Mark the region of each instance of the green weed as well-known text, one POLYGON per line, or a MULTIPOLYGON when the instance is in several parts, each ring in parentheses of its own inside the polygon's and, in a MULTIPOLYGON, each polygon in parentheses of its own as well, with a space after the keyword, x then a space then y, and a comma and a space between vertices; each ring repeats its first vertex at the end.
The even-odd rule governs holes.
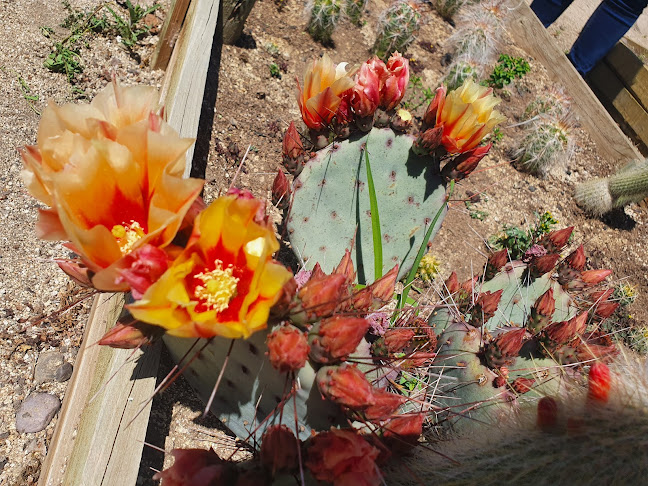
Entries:
POLYGON ((516 226, 505 225, 500 233, 493 235, 488 238, 488 245, 494 252, 505 248, 509 251, 510 259, 515 260, 522 258, 528 249, 540 238, 551 231, 558 222, 548 211, 538 216, 534 226, 526 230, 516 226))
POLYGON ((130 0, 126 0, 125 4, 128 11, 128 19, 123 18, 113 10, 110 6, 106 5, 106 8, 114 18, 115 22, 113 27, 117 33, 121 38, 121 42, 130 50, 136 45, 140 38, 149 32, 150 28, 145 24, 140 24, 145 16, 156 11, 161 5, 155 4, 148 8, 144 8, 139 5, 133 5, 130 0))
POLYGON ((521 78, 530 71, 530 64, 523 58, 518 58, 510 56, 506 54, 502 54, 499 58, 498 62, 488 80, 485 81, 486 84, 494 88, 502 89, 506 85, 510 84, 515 78, 521 78))

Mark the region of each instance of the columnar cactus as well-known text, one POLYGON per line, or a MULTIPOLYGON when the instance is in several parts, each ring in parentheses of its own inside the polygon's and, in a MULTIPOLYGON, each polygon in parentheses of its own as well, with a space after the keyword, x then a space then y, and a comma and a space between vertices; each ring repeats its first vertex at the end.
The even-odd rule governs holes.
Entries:
POLYGON ((577 185, 574 196, 578 205, 592 214, 599 216, 613 209, 622 207, 633 202, 638 202, 648 197, 648 160, 632 162, 624 167, 615 174, 607 178, 597 178, 577 185))
POLYGON ((384 60, 396 51, 405 52, 407 48, 413 41, 415 35, 420 27, 420 14, 411 4, 406 1, 398 1, 382 13, 379 20, 377 28, 377 38, 372 51, 380 58, 384 60))

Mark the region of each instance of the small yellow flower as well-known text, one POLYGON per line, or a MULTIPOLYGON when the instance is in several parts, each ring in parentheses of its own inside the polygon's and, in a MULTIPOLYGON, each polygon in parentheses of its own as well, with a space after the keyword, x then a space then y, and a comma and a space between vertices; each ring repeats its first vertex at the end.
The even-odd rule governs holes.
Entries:
POLYGON ((198 216, 192 236, 186 248, 162 277, 147 290, 142 299, 129 306, 129 310, 136 319, 165 328, 169 334, 182 337, 210 337, 247 338, 253 333, 266 327, 270 309, 276 303, 284 286, 293 276, 284 266, 272 260, 272 254, 280 248, 270 224, 257 218, 264 204, 244 194, 240 195, 228 194, 217 199, 198 216))

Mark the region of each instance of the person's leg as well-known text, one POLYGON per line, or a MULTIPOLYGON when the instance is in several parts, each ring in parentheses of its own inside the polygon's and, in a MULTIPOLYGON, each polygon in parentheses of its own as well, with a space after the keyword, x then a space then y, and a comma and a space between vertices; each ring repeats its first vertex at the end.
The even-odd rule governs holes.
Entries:
POLYGON ((572 47, 568 57, 582 76, 586 75, 602 57, 604 57, 632 26, 648 4, 648 0, 604 0, 589 19, 572 47))
POLYGON ((530 6, 533 11, 543 24, 545 27, 549 27, 569 6, 574 0, 533 0, 530 6))

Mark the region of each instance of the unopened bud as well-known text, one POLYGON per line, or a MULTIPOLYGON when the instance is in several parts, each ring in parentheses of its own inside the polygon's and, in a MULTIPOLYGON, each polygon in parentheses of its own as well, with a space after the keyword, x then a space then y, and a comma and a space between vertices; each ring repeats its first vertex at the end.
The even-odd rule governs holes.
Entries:
POLYGON ((331 366, 323 367, 317 372, 316 379, 319 389, 323 397, 341 406, 347 407, 353 410, 358 411, 363 410, 376 403, 373 393, 372 386, 363 373, 354 365, 344 364, 340 366, 331 366))
POLYGON ((527 326, 532 332, 537 332, 541 330, 551 322, 551 318, 555 310, 555 299, 553 296, 553 288, 549 288, 544 294, 538 298, 531 308, 530 315, 528 319, 527 326))
POLYGON ((546 248, 549 253, 559 252, 567 243, 572 234, 574 227, 572 226, 564 229, 551 232, 540 239, 538 243, 546 248))
POLYGON ((609 395, 611 386, 611 377, 609 367, 601 362, 597 362, 591 365, 588 377, 588 401, 595 403, 607 403, 609 399, 609 395))
POLYGON ((284 209, 288 207, 290 203, 291 190, 289 181, 283 172, 279 169, 272 185, 272 202, 277 208, 284 209))
POLYGON ((304 163, 304 148, 299 133, 296 128, 295 123, 291 122, 287 130, 284 135, 282 147, 283 149, 283 161, 284 165, 289 172, 294 175, 298 175, 302 170, 304 163))
POLYGON ((556 427, 558 423, 558 405, 555 399, 551 397, 543 397, 538 401, 537 414, 537 426, 544 432, 552 432, 556 427))
POLYGON ((354 351, 369 329, 370 324, 368 320, 361 318, 342 316, 334 316, 321 321, 318 326, 315 326, 311 335, 311 348, 310 357, 315 361, 321 363, 329 363, 337 361, 346 357, 354 351))
POLYGON ((413 150, 419 155, 425 155, 430 153, 437 149, 441 144, 443 132, 443 126, 439 126, 434 128, 430 128, 419 134, 417 139, 413 145, 413 150))
POLYGON ((583 312, 568 320, 551 324, 544 329, 543 333, 550 342, 550 344, 559 345, 568 343, 585 331, 587 324, 588 312, 583 312))
POLYGON ((405 414, 392 418, 383 428, 383 439, 388 446, 393 450, 402 450, 407 451, 412 447, 417 445, 419 439, 422 433, 422 427, 425 417, 425 413, 419 413, 415 414, 405 414))
POLYGON ((503 333, 498 336, 490 343, 486 347, 484 353, 484 357, 488 365, 492 368, 497 368, 503 366, 513 364, 514 358, 518 356, 523 344, 526 333, 526 328, 520 328, 503 333))
POLYGON ((556 264, 560 258, 560 254, 556 253, 550 253, 533 259, 529 266, 529 272, 533 278, 537 278, 545 274, 551 272, 555 268, 556 264))
POLYGON ((299 455, 298 446, 299 442, 294 433, 286 425, 272 425, 266 429, 262 437, 260 455, 261 462, 266 468, 270 470, 273 476, 280 471, 288 471, 296 469, 298 466, 299 455))
POLYGON ((495 315, 504 289, 493 292, 487 291, 480 293, 476 300, 474 308, 471 313, 472 313, 471 324, 476 327, 480 327, 495 315))
POLYGON ((446 87, 442 86, 436 89, 435 96, 431 102, 428 106, 424 115, 424 122, 427 126, 432 127, 436 126, 437 112, 440 107, 445 100, 446 94, 446 87))
POLYGON ((462 180, 469 176, 477 167, 479 163, 488 153, 492 146, 492 142, 484 146, 479 146, 455 156, 453 159, 444 166, 441 172, 442 176, 449 180, 453 180, 457 181, 462 180))
POLYGON ((293 371, 297 371, 305 366, 310 348, 308 344, 306 334, 295 326, 289 325, 282 325, 276 329, 267 337, 268 357, 272 366, 280 372, 285 373, 293 371))
POLYGON ((491 254, 488 259, 485 274, 485 279, 490 280, 508 263, 509 259, 508 249, 504 248, 504 249, 498 251, 491 254))
POLYGON ((363 413, 365 418, 370 421, 382 421, 391 417, 398 409, 401 405, 407 401, 407 398, 402 395, 392 393, 382 389, 374 390, 373 395, 375 400, 375 404, 367 408, 363 413))
POLYGON ((455 271, 453 271, 448 278, 444 283, 445 287, 448 291, 450 294, 454 294, 460 290, 459 282, 458 281, 458 277, 455 271))
POLYGON ((389 328, 384 335, 385 344, 389 353, 396 353, 401 352, 411 344, 416 332, 412 329, 404 328, 389 328))

